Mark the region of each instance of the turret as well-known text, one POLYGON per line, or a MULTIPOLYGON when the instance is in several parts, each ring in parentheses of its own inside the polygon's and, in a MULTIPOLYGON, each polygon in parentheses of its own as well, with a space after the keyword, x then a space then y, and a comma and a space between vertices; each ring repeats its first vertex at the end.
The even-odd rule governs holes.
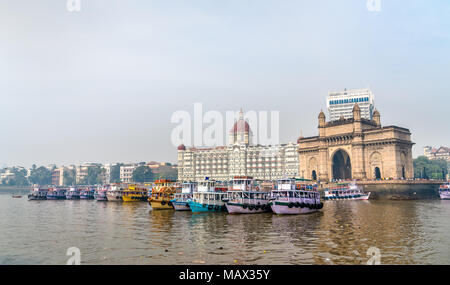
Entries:
POLYGON ((353 108, 353 119, 356 121, 360 121, 361 119, 361 110, 358 104, 356 102, 353 108))
POLYGON ((321 111, 318 117, 319 125, 319 136, 325 136, 326 117, 323 111, 321 111))
POLYGON ((373 121, 377 126, 381 126, 380 112, 379 114, 378 110, 375 110, 373 114, 373 121))

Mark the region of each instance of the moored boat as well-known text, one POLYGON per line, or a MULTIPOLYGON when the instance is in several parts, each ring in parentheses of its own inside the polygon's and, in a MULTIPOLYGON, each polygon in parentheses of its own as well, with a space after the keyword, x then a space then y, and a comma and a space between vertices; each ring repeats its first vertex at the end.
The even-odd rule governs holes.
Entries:
POLYGON ((88 187, 83 189, 82 189, 80 193, 80 199, 87 200, 93 200, 94 198, 95 190, 92 188, 88 187))
POLYGON ((28 195, 28 199, 31 200, 46 200, 47 198, 48 189, 46 188, 38 187, 38 186, 32 188, 30 194, 28 195))
POLYGON ((133 184, 130 184, 123 192, 122 200, 125 202, 130 202, 147 201, 148 197, 148 191, 145 187, 133 184))
POLYGON ((271 191, 271 201, 270 203, 272 211, 277 214, 306 214, 315 212, 321 209, 323 205, 320 200, 320 194, 317 190, 317 185, 303 181, 299 181, 293 178, 289 179, 284 179, 278 180, 275 189, 271 191))
POLYGON ((197 190, 197 183, 195 182, 183 182, 181 185, 181 193, 175 193, 174 196, 175 198, 171 200, 173 207, 176 211, 190 211, 189 202, 192 198, 193 193, 198 191, 197 190))
POLYGON ((76 200, 80 199, 81 191, 81 190, 75 187, 70 187, 66 194, 66 199, 71 200, 76 200))
POLYGON ((444 183, 444 184, 440 186, 439 191, 440 198, 443 200, 450 200, 450 182, 446 183, 444 183))
POLYGON ((66 199, 66 189, 58 187, 51 187, 47 193, 47 200, 62 200, 66 199))
POLYGON ((354 183, 340 183, 335 186, 332 186, 324 189, 324 195, 323 199, 326 200, 369 200, 370 192, 366 193, 363 191, 362 187, 354 183))
POLYGON ((149 196, 148 201, 153 210, 162 210, 173 209, 173 205, 171 201, 174 199, 174 194, 181 192, 180 188, 176 182, 177 181, 166 179, 160 179, 155 181, 154 185, 151 191, 151 196, 149 196))
POLYGON ((123 186, 120 184, 112 184, 107 191, 107 200, 110 201, 114 202, 123 201, 122 199, 123 193, 123 186))
POLYGON ((107 197, 108 186, 98 186, 94 194, 94 197, 96 201, 106 201, 108 200, 107 197))
POLYGON ((198 188, 197 192, 193 193, 193 198, 188 203, 190 208, 193 213, 206 212, 219 212, 226 211, 226 206, 223 200, 227 195, 227 188, 216 185, 216 181, 207 179, 206 180, 198 183, 198 188))
POLYGON ((269 204, 270 200, 270 191, 264 191, 257 185, 255 181, 252 177, 242 176, 237 176, 232 179, 231 184, 227 193, 227 197, 223 199, 226 203, 227 211, 231 214, 246 214, 261 213, 271 211, 271 208, 269 204))

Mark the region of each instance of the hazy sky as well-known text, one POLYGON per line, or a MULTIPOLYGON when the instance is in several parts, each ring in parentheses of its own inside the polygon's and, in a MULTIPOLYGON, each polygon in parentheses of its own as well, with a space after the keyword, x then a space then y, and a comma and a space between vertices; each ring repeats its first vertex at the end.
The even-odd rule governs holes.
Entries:
POLYGON ((325 101, 328 91, 370 87, 375 95, 375 103, 384 125, 397 125, 410 128, 414 143, 414 156, 421 154, 423 145, 450 145, 449 111, 450 97, 450 2, 446 0, 381 0, 381 12, 369 12, 366 7, 366 0, 330 1, 207 0, 165 0, 155 1, 81 0, 81 12, 67 12, 65 0, 0 0, 0 165, 65 164, 88 162, 176 161, 176 150, 170 140, 170 134, 175 126, 169 121, 174 111, 183 110, 193 113, 194 103, 201 102, 205 111, 252 110, 280 110, 280 142, 295 141, 302 130, 304 136, 317 135, 317 113, 326 108, 325 101))

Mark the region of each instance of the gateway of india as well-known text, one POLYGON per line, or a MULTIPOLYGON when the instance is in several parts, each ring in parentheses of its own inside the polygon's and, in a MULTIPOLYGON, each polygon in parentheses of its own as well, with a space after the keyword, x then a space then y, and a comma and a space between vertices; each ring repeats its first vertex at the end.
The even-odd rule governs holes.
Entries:
POLYGON ((242 110, 239 119, 230 131, 229 145, 221 147, 207 148, 187 148, 183 145, 178 147, 178 180, 183 181, 194 181, 203 179, 207 177, 217 180, 228 180, 235 176, 252 176, 257 179, 266 180, 272 180, 290 177, 294 177, 328 182, 334 180, 401 179, 409 179, 414 177, 411 134, 408 129, 396 126, 382 126, 379 112, 373 108, 373 95, 369 89, 360 89, 333 93, 329 94, 327 103, 330 114, 331 120, 327 122, 325 114, 321 111, 318 118, 318 136, 298 138, 297 143, 291 143, 275 146, 277 150, 276 155, 265 155, 274 146, 251 145, 252 133, 248 123, 244 120, 242 110))

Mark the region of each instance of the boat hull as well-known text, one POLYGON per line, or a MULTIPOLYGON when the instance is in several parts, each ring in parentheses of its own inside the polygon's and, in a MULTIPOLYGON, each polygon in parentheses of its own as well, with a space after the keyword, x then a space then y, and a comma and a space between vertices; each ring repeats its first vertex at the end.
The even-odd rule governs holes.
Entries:
POLYGON ((228 213, 233 214, 252 214, 268 212, 272 211, 270 205, 264 205, 263 209, 259 204, 258 207, 254 207, 257 205, 249 205, 245 207, 243 204, 233 203, 226 203, 226 206, 228 213))
POLYGON ((28 195, 28 200, 47 200, 47 197, 43 196, 28 195))
POLYGON ((223 206, 215 205, 202 204, 195 202, 191 201, 190 200, 189 205, 190 208, 193 213, 208 212, 226 212, 226 207, 224 204, 223 206))
POLYGON ((173 205, 172 202, 165 201, 151 200, 150 199, 149 204, 153 210, 172 210, 174 209, 172 205, 173 205))
POLYGON ((47 196, 47 198, 45 199, 50 200, 65 200, 66 198, 66 196, 47 196))
POLYGON ((323 199, 324 200, 332 201, 337 200, 369 200, 370 196, 370 193, 367 194, 359 195, 355 197, 353 196, 344 196, 340 197, 332 196, 324 196, 323 199))
POLYGON ((108 198, 105 196, 96 196, 95 199, 97 201, 108 201, 108 198))
POLYGON ((188 202, 172 202, 173 204, 173 208, 177 211, 189 211, 191 210, 189 205, 188 202))
POLYGON ((271 208, 274 213, 281 215, 293 215, 306 214, 313 213, 319 211, 319 209, 311 209, 308 207, 292 207, 290 208, 287 203, 276 202, 272 202, 271 204, 271 208))
POLYGON ((66 198, 68 200, 79 200, 80 198, 80 196, 78 195, 67 195, 66 198))
POLYGON ((450 193, 440 193, 440 198, 443 200, 450 200, 450 193))
POLYGON ((123 201, 126 202, 140 202, 145 201, 143 202, 147 201, 148 198, 145 196, 130 196, 124 195, 122 198, 123 201))
POLYGON ((93 200, 94 198, 94 196, 92 195, 82 195, 81 194, 80 199, 85 200, 93 200))

